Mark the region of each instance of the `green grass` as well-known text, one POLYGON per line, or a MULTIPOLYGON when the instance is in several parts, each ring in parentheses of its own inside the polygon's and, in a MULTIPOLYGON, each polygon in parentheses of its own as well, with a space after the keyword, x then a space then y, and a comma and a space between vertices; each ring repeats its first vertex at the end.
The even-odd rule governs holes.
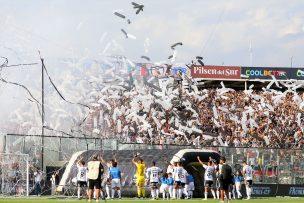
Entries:
MULTIPOLYGON (((42 197, 40 198, 0 198, 0 203, 48 203, 69 202, 80 202, 78 203, 84 202, 88 202, 85 200, 79 200, 75 198, 50 198, 42 197)), ((146 203, 150 202, 165 203, 179 203, 183 202, 196 203, 201 203, 205 202, 212 203, 217 203, 220 201, 211 199, 207 201, 202 201, 201 199, 183 200, 155 200, 155 201, 147 199, 148 200, 139 200, 127 198, 124 199, 120 200, 107 200, 107 202, 112 203, 146 203)), ((304 202, 304 198, 292 198, 288 197, 284 198, 282 197, 279 197, 275 198, 263 198, 248 200, 249 201, 241 200, 234 200, 230 202, 239 202, 260 203, 265 203, 263 202, 270 203, 285 202, 288 203, 302 203, 304 202)), ((99 202, 103 203, 106 201, 101 201, 99 202)), ((91 201, 94 202, 96 201, 91 201)))

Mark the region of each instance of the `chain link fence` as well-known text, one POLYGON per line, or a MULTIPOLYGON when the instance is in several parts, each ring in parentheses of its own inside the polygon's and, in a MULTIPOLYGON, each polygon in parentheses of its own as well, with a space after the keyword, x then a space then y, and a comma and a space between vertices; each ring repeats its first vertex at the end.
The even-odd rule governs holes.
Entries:
MULTIPOLYGON (((110 150, 114 151, 121 150, 134 150, 132 151, 147 149, 167 150, 170 149, 181 149, 200 148, 214 150, 225 156, 229 164, 233 166, 235 170, 241 169, 243 160, 246 160, 248 164, 252 165, 254 172, 254 178, 256 183, 268 183, 273 184, 277 183, 282 184, 304 184, 304 150, 288 149, 245 148, 227 147, 204 147, 189 145, 184 146, 178 145, 155 145, 145 144, 121 143, 116 139, 110 139, 88 138, 89 139, 79 138, 47 137, 45 140, 44 166, 58 166, 58 162, 63 165, 62 163, 67 163, 73 154, 78 151, 89 150, 110 150)), ((6 152, 18 152, 22 154, 29 154, 31 166, 32 165, 40 166, 41 157, 40 148, 41 150, 40 137, 33 137, 29 138, 24 136, 9 136, 6 140, 6 152)))
POLYGON ((1 177, 0 184, 0 195, 7 196, 28 196, 29 194, 30 189, 29 168, 29 156, 24 154, 0 154, 0 179, 1 177))

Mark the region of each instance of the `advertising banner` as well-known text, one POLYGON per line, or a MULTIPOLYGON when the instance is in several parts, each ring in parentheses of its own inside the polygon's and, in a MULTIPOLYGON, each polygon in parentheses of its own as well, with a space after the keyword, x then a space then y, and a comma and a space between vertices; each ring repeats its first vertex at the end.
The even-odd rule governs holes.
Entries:
POLYGON ((290 79, 303 80, 304 80, 304 68, 290 68, 290 79))
POLYGON ((238 66, 212 66, 208 65, 204 66, 198 66, 194 65, 196 66, 192 66, 191 71, 191 76, 194 78, 204 78, 223 79, 240 79, 241 72, 241 68, 238 66))
MULTIPOLYGON (((276 185, 272 184, 255 184, 251 186, 252 192, 253 193, 251 193, 253 197, 267 197, 276 196, 276 192, 277 190, 276 185)), ((246 194, 246 190, 245 185, 242 185, 241 191, 244 195, 246 194)))
POLYGON ((172 74, 174 77, 178 77, 178 76, 186 74, 187 70, 187 68, 183 67, 174 67, 172 70, 172 74))
MULTIPOLYGON (((262 197, 281 196, 287 196, 300 197, 304 197, 304 186, 302 185, 297 185, 277 184, 255 184, 253 185, 252 186, 252 196, 255 197, 262 197)), ((242 185, 242 186, 241 190, 242 194, 246 194, 246 190, 245 185, 242 185)))
POLYGON ((289 68, 284 68, 266 67, 242 67, 242 77, 252 79, 272 79, 272 76, 279 80, 283 80, 290 79, 289 70, 289 68))

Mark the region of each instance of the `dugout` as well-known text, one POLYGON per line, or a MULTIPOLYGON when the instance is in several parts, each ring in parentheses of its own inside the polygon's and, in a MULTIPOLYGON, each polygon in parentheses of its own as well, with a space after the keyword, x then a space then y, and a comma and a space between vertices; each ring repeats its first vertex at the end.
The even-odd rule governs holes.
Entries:
POLYGON ((187 171, 190 174, 194 177, 195 183, 194 181, 195 187, 194 196, 197 197, 201 197, 203 189, 204 189, 204 174, 205 170, 202 166, 197 160, 197 156, 199 156, 202 162, 206 163, 206 166, 209 159, 209 157, 216 160, 219 164, 220 154, 217 152, 212 150, 196 149, 184 149, 186 150, 181 150, 174 155, 171 161, 172 164, 172 162, 176 162, 180 160, 183 166, 187 171))

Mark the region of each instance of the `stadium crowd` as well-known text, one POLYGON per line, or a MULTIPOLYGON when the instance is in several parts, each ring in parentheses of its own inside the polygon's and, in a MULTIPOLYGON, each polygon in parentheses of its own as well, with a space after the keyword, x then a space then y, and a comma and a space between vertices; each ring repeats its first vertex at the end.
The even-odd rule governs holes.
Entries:
POLYGON ((170 78, 161 82, 158 88, 150 82, 139 83, 135 81, 130 91, 120 86, 112 86, 103 91, 103 96, 99 100, 91 116, 94 124, 94 132, 109 137, 114 136, 127 143, 162 144, 205 146, 263 147, 274 148, 291 148, 298 149, 303 148, 304 144, 302 115, 303 99, 303 93, 299 93, 289 87, 285 87, 286 91, 278 91, 268 87, 258 91, 253 90, 253 86, 244 91, 238 91, 228 88, 222 83, 220 88, 198 90, 196 86, 191 86, 189 90, 183 89, 174 79, 170 78))

